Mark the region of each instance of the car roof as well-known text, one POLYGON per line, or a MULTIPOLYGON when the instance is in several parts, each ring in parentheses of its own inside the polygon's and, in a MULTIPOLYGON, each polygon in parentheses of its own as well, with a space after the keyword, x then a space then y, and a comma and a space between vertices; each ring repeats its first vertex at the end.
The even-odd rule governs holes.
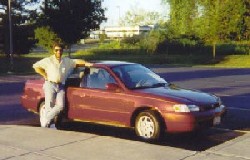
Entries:
POLYGON ((90 61, 96 65, 102 65, 107 66, 112 68, 113 67, 124 65, 134 64, 138 64, 136 63, 129 62, 123 61, 108 61, 104 60, 106 61, 90 61))

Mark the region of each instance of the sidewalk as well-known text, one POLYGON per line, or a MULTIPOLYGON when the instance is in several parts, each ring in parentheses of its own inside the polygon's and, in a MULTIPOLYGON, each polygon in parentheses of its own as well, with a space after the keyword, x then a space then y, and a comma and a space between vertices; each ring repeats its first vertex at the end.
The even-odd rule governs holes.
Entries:
POLYGON ((86 160, 202 160, 250 160, 250 133, 245 134, 232 140, 226 142, 202 152, 186 150, 179 148, 151 144, 147 143, 104 136, 79 132, 54 130, 45 128, 9 125, 0 125, 0 160, 79 160, 85 159, 86 160))

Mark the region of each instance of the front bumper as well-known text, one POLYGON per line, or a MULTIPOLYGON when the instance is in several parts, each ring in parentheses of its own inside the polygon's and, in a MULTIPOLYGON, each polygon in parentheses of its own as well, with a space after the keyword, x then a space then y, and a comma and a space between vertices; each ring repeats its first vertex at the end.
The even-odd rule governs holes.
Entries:
POLYGON ((193 131, 198 129, 207 128, 220 124, 221 120, 226 112, 226 107, 223 105, 220 106, 215 109, 203 112, 199 112, 179 113, 175 112, 169 113, 165 113, 163 116, 166 126, 166 132, 188 132, 193 131))

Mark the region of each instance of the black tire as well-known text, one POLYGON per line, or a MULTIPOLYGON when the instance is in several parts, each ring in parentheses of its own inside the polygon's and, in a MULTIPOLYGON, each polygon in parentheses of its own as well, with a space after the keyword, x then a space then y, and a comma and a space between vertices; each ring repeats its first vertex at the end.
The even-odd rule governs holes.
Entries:
POLYGON ((63 120, 63 112, 60 112, 54 119, 55 127, 59 130, 63 130, 64 129, 63 120))
POLYGON ((151 110, 147 110, 147 111, 140 112, 136 118, 135 125, 135 129, 136 135, 143 139, 143 140, 148 141, 154 141, 158 140, 161 136, 162 130, 161 125, 162 127, 159 117, 156 112, 151 110))

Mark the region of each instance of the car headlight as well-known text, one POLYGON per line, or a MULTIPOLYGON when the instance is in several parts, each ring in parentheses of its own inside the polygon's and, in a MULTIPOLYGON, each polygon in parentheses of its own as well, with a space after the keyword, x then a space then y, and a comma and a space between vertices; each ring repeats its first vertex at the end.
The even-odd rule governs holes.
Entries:
POLYGON ((195 105, 193 105, 179 104, 177 104, 173 106, 174 111, 177 112, 197 112, 201 109, 197 106, 195 105))

